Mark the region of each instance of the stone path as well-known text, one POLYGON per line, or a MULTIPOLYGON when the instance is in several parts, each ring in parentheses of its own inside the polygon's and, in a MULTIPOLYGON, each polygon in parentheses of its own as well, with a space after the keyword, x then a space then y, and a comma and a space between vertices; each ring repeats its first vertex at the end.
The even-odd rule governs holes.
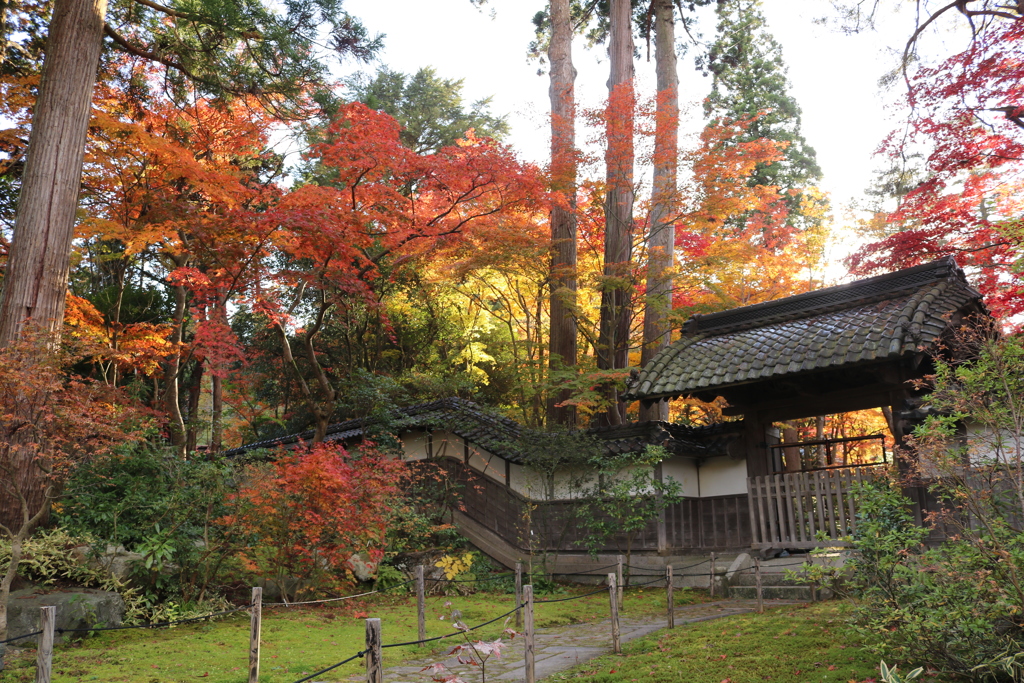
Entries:
MULTIPOLYGON (((567 669, 611 651, 611 637, 610 618, 600 621, 547 628, 538 628, 535 635, 536 666, 535 671, 538 680, 567 669)), ((426 683, 432 681, 432 673, 421 670, 441 660, 452 673, 467 673, 464 677, 467 681, 480 680, 479 668, 462 665, 453 657, 443 660, 437 655, 407 660, 403 666, 388 667, 384 674, 384 683, 426 683)), ((676 627, 689 623, 711 620, 756 611, 756 600, 728 600, 685 606, 676 608, 676 627)), ((517 638, 503 649, 500 660, 491 656, 487 663, 487 680, 492 681, 524 681, 524 646, 521 638, 517 638)), ((620 640, 624 643, 667 627, 667 619, 644 620, 620 617, 620 640)), ((793 601, 765 600, 765 607, 799 603, 793 601)), ((348 681, 366 680, 359 676, 351 676, 348 681)), ((385 651, 385 664, 389 654, 385 651)))

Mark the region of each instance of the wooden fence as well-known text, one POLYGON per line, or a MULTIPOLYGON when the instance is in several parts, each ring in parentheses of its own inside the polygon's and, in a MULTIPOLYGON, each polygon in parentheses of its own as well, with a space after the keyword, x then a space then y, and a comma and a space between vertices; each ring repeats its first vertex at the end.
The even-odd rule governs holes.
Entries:
MULTIPOLYGON (((588 550, 586 542, 588 531, 579 515, 580 502, 571 500, 541 501, 529 500, 507 486, 470 469, 461 462, 444 459, 443 464, 452 480, 461 484, 461 512, 505 541, 524 552, 584 552, 588 550)), ((656 552, 685 553, 749 548, 751 540, 746 494, 704 498, 687 498, 665 509, 664 520, 652 519, 629 540, 624 533, 614 534, 600 552, 614 552, 628 546, 638 552, 656 552), (659 544, 659 524, 664 524, 664 549, 659 544)))
POLYGON ((752 548, 791 548, 798 549, 819 547, 824 544, 817 537, 822 531, 829 545, 846 545, 842 538, 856 531, 856 510, 851 490, 854 484, 874 478, 874 467, 828 469, 753 477, 748 478, 750 524, 753 538, 752 548))
MULTIPOLYGON (((359 658, 364 658, 367 683, 383 683, 385 673, 383 649, 410 646, 421 646, 447 639, 455 639, 456 646, 450 654, 463 651, 470 661, 457 660, 470 666, 479 665, 473 659, 481 656, 476 645, 469 642, 468 633, 506 618, 506 625, 514 613, 518 630, 521 616, 524 623, 524 676, 526 683, 536 683, 534 609, 535 604, 580 600, 606 591, 602 588, 581 595, 541 600, 534 600, 532 584, 523 585, 522 564, 515 563, 515 606, 505 614, 476 626, 455 625, 456 631, 444 635, 427 638, 425 626, 425 589, 424 566, 416 566, 414 580, 416 593, 418 636, 416 641, 388 644, 382 644, 382 623, 380 618, 365 619, 365 648, 344 660, 299 679, 293 683, 307 683, 313 679, 359 658), (464 636, 467 644, 458 643, 464 636)), ((209 615, 150 626, 155 627, 191 623, 232 612, 250 611, 250 623, 248 683, 259 683, 263 606, 289 606, 285 603, 263 605, 261 587, 252 587, 252 602, 248 606, 209 615)), ((40 631, 0 641, 0 645, 31 636, 38 636, 35 683, 48 683, 52 682, 56 606, 43 606, 40 613, 40 631)), ((606 573, 610 612, 610 626, 613 651, 621 654, 619 612, 624 607, 623 582, 624 557, 619 555, 615 572, 606 573)), ((647 586, 664 581, 666 594, 667 628, 675 628, 674 584, 676 576, 694 576, 686 573, 675 574, 672 565, 666 565, 663 577, 656 574, 640 575, 655 578, 639 585, 647 586)), ((295 603, 291 606, 329 603, 381 592, 374 590, 357 595, 295 603)), ((758 612, 763 612, 760 561, 755 564, 758 612)), ((118 630, 125 628, 150 628, 149 627, 96 627, 95 631, 118 630)), ((710 585, 714 587, 716 573, 712 554, 710 585)), ((440 668, 440 672, 446 671, 447 662, 422 669, 440 668)), ((74 629, 79 632, 94 629, 74 629)), ((501 643, 500 638, 491 645, 501 643)), ((444 680, 450 680, 443 672, 444 680)))

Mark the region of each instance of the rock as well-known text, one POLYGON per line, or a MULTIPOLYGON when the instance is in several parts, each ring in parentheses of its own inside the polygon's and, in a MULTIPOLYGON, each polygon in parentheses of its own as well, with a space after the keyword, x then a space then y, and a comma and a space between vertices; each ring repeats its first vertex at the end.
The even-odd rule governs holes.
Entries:
POLYGON ((352 555, 348 560, 348 564, 359 581, 367 582, 371 580, 376 576, 378 563, 371 560, 370 556, 364 552, 360 552, 352 555))
POLYGON ((11 592, 35 588, 38 585, 17 574, 14 575, 10 589, 11 592))
MULTIPOLYGON (((120 595, 114 592, 86 588, 47 592, 40 588, 12 591, 8 603, 8 633, 10 638, 39 630, 40 606, 56 606, 55 642, 61 642, 67 637, 84 637, 87 633, 60 634, 59 629, 85 629, 102 626, 111 627, 121 625, 125 609, 124 603, 120 595)), ((35 644, 36 636, 12 642, 11 646, 22 647, 35 644)))
POLYGON ((121 582, 127 581, 136 562, 140 562, 145 558, 141 554, 127 551, 121 544, 116 546, 108 544, 104 553, 97 556, 89 546, 81 546, 74 548, 71 552, 72 557, 78 562, 102 569, 121 582))
MULTIPOLYGON (((295 596, 306 586, 306 582, 300 579, 293 577, 283 577, 282 579, 260 578, 256 580, 256 585, 263 589, 263 602, 283 602, 282 584, 288 596, 295 596)), ((290 597, 288 601, 293 601, 295 597, 290 597)))

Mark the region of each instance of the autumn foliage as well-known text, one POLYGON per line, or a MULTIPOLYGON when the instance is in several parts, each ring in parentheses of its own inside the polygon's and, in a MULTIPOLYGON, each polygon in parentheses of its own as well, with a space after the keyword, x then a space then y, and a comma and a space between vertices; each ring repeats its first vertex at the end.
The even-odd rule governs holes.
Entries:
MULTIPOLYGON (((697 146, 686 154, 688 165, 694 170, 686 194, 688 201, 682 203, 676 234, 676 247, 679 253, 680 275, 675 293, 675 307, 682 313, 707 312, 756 303, 805 291, 811 275, 819 265, 819 252, 824 236, 820 228, 798 229, 789 222, 788 194, 777 186, 751 185, 747 181, 759 165, 778 163, 782 160, 782 144, 768 139, 741 140, 752 121, 709 124, 702 132, 697 146)), ((812 197, 818 191, 814 188, 803 188, 802 193, 812 197)))
MULTIPOLYGON (((589 399, 622 379, 621 369, 589 375, 601 349, 600 298, 615 292, 615 352, 634 365, 645 305, 651 206, 645 199, 644 174, 618 188, 635 209, 611 260, 604 254, 606 182, 584 179, 610 163, 624 179, 633 160, 615 151, 579 158, 582 179, 576 201, 553 192, 542 168, 520 161, 511 148, 468 130, 457 140, 426 152, 404 143, 400 122, 360 101, 319 109, 307 98, 297 110, 319 116, 292 128, 306 132, 303 158, 282 156, 278 142, 290 124, 246 94, 228 99, 169 92, 151 67, 127 58, 112 60, 95 95, 64 334, 89 347, 92 377, 129 389, 167 417, 166 435, 181 457, 207 442, 212 450, 312 427, 317 441, 331 422, 452 394, 508 407, 522 423, 543 425, 550 396, 573 388, 584 415, 604 410, 589 399), (552 278, 548 217, 553 205, 572 211, 579 223, 578 293, 570 312, 581 358, 574 370, 551 370, 548 352, 551 297, 560 285, 552 278)), ((676 224, 678 268, 657 267, 673 275, 675 318, 773 298, 805 289, 813 244, 787 221, 787 197, 779 188, 749 184, 753 169, 780 160, 782 147, 768 140, 739 141, 750 122, 718 122, 679 156, 682 186, 675 196, 663 198, 664 221, 676 224)), ((650 148, 657 121, 654 103, 635 102, 631 95, 589 117, 597 148, 605 149, 610 137, 624 149, 636 142, 638 169, 667 160, 650 148)), ((10 119, 23 128, 31 93, 9 101, 10 119)), ((23 130, 3 131, 3 140, 17 141, 23 130)), ((27 93, 23 84, 8 84, 10 94, 27 93)))
POLYGON ((338 444, 328 442, 279 453, 272 464, 252 466, 248 469, 238 490, 231 498, 232 513, 219 520, 222 525, 231 529, 231 533, 247 540, 239 554, 246 569, 256 576, 274 579, 286 598, 292 599, 302 590, 330 589, 352 582, 349 561, 354 553, 365 553, 373 563, 381 560, 385 544, 385 530, 393 505, 403 464, 380 453, 371 444, 364 444, 359 453, 350 454, 338 444), (302 581, 296 586, 290 579, 302 581))
POLYGON ((1024 65, 1020 48, 1024 39, 1024 20, 993 21, 977 32, 968 48, 934 66, 918 68, 909 80, 908 104, 911 112, 908 129, 894 132, 880 150, 896 163, 923 154, 923 165, 913 186, 901 197, 896 211, 884 216, 876 228, 879 239, 860 250, 850 261, 854 272, 866 274, 907 267, 952 254, 969 271, 994 314, 1008 317, 1024 311, 1024 288, 1018 263, 1024 254, 1024 235, 1020 223, 1024 162, 1024 89, 1021 78, 1024 65))
POLYGON ((106 452, 126 439, 137 438, 147 425, 144 416, 128 398, 106 384, 69 375, 66 367, 75 357, 52 347, 50 334, 29 330, 19 339, 0 349, 0 542, 10 543, 11 559, 0 578, 0 641, 6 637, 8 596, 22 556, 24 542, 46 517, 68 474, 85 459, 106 452))
MULTIPOLYGON (((0 487, 6 500, 14 502, 15 510, 8 511, 7 519, 16 519, 30 527, 44 516, 60 485, 71 469, 84 458, 105 452, 124 440, 140 433, 146 426, 145 417, 129 399, 103 383, 68 375, 65 366, 72 360, 67 354, 54 352, 45 342, 45 337, 27 334, 20 340, 0 349, 0 487)), ((0 532, 13 537, 19 532, 16 524, 10 527, 0 526, 0 532)))

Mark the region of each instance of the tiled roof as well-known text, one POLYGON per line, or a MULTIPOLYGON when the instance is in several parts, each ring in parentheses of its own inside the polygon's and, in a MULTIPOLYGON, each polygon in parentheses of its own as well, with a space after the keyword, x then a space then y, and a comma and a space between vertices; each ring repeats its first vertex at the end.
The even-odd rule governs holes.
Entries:
POLYGON ((642 422, 588 429, 589 433, 604 441, 609 454, 618 454, 639 452, 648 444, 664 445, 672 454, 702 457, 707 457, 726 454, 728 446, 738 435, 741 427, 741 422, 731 422, 700 427, 693 427, 661 421, 642 422))
POLYGON ((638 374, 634 373, 623 397, 630 399, 660 399, 696 393, 788 375, 896 358, 929 349, 949 324, 949 316, 980 300, 980 294, 966 283, 966 279, 951 257, 932 263, 805 294, 693 318, 684 326, 684 336, 654 357, 638 374))
MULTIPOLYGON (((481 448, 517 463, 522 462, 523 454, 518 452, 524 436, 530 431, 513 420, 495 414, 469 400, 449 398, 401 409, 388 424, 388 430, 395 433, 417 429, 443 430, 454 433, 481 448)), ((649 443, 665 445, 672 454, 702 457, 724 454, 729 443, 735 436, 735 430, 727 424, 693 428, 664 422, 654 421, 593 429, 586 431, 603 441, 609 455, 637 452, 649 443)), ((314 431, 310 431, 248 444, 228 451, 224 455, 232 456, 256 449, 286 446, 313 439, 314 431)), ((360 439, 370 423, 367 419, 355 419, 329 426, 325 441, 360 439)))

